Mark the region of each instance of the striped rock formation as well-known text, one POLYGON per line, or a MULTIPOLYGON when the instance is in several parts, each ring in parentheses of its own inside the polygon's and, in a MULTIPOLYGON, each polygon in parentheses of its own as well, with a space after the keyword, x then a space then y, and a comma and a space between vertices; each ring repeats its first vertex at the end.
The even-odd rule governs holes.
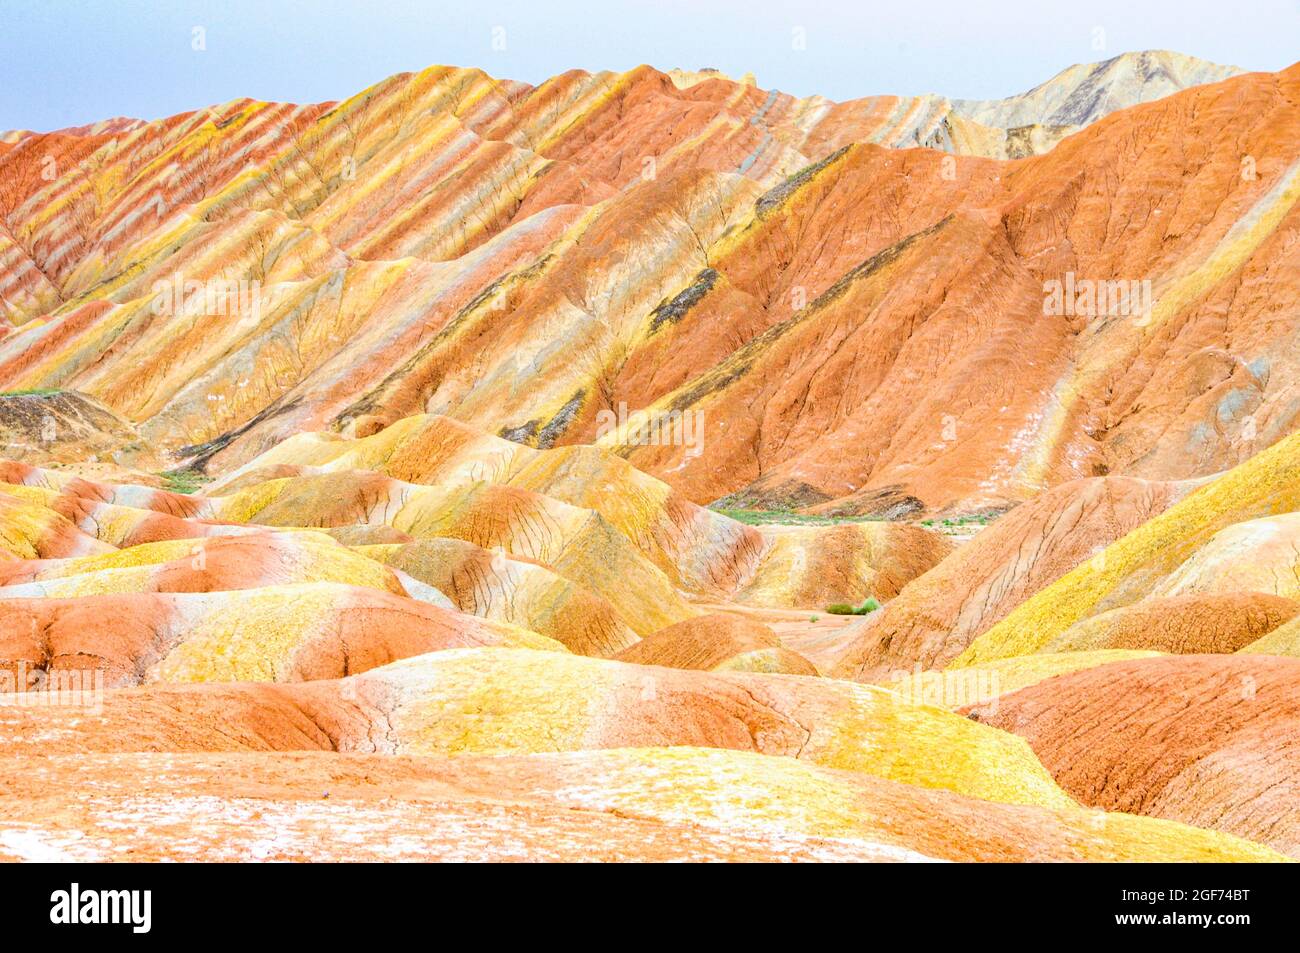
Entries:
POLYGON ((1112 472, 1165 481, 1210 475, 1273 443, 1295 424, 1293 332, 1283 310, 1295 246, 1297 72, 1236 75, 1094 118, 1114 106, 1224 75, 1211 66, 1183 68, 1156 55, 1096 67, 1025 100, 1089 125, 1044 154, 1003 162, 998 149, 965 147, 952 107, 883 98, 837 105, 793 98, 713 76, 694 82, 643 67, 624 74, 565 73, 536 88, 446 66, 393 77, 342 103, 299 106, 242 100, 156 122, 17 138, 0 157, 0 293, 11 330, 0 343, 0 388, 70 390, 102 404, 138 435, 115 451, 124 463, 158 453, 219 476, 301 431, 363 431, 421 412, 438 412, 540 448, 598 441, 699 504, 726 496, 765 505, 893 515, 952 506, 1004 506, 1071 479, 1112 472), (899 145, 948 145, 957 155, 899 145), (1052 284, 1072 292, 1053 307, 1052 284))
MULTIPOLYGON (((994 723, 1017 730, 1027 710, 1019 700, 1033 698, 1034 717, 1071 719, 1069 731, 1082 731, 1089 718, 1098 718, 1101 733, 1129 723, 1127 709, 1107 708, 1104 699, 1086 710, 1059 701, 1103 683, 1109 696, 1125 692, 1127 683, 1148 672, 1184 672, 1166 654, 1194 659, 1197 674, 1222 685, 1245 664, 1285 664, 1272 656, 1296 655, 1296 629, 1294 514, 1300 507, 1300 445, 1294 435, 1218 478, 1205 484, 1038 591, 981 634, 943 670, 897 671, 887 683, 920 702, 986 714, 994 723)), ((1187 702, 1188 694, 1171 675, 1149 691, 1187 702)), ((1261 806, 1258 824, 1281 822, 1276 814, 1261 806)), ((862 655, 859 645, 840 660, 849 667, 862 655)), ((1248 671, 1240 677, 1250 687, 1258 678, 1248 671)))
POLYGON ((402 658, 443 649, 495 645, 562 651, 560 644, 510 625, 470 617, 370 588, 320 582, 261 586, 249 591, 193 593, 153 592, 17 599, 0 594, 0 665, 14 672, 101 669, 109 688, 154 681, 300 681, 348 676, 402 658))
POLYGON ((903 589, 897 598, 871 617, 841 653, 832 672, 835 676, 875 682, 915 668, 943 668, 975 639, 1036 592, 1096 554, 1102 548, 1149 520, 1190 490, 1191 486, 1114 477, 1099 477, 1064 484, 1013 510, 903 589))
POLYGON ((619 457, 594 447, 565 447, 539 451, 482 433, 444 417, 425 415, 400 420, 375 435, 353 439, 301 433, 210 486, 209 512, 223 520, 288 526, 381 523, 412 537, 447 536, 539 561, 618 604, 617 591, 645 590, 662 609, 646 607, 640 618, 624 618, 642 636, 684 617, 663 582, 703 598, 724 598, 759 606, 819 607, 835 601, 889 598, 951 551, 943 537, 914 525, 874 522, 809 527, 749 526, 690 502, 665 483, 637 470, 619 457))
POLYGON ((541 564, 522 557, 507 557, 502 550, 490 551, 456 538, 434 538, 405 543, 358 546, 357 552, 399 570, 443 593, 462 611, 490 619, 516 624, 561 642, 580 655, 608 656, 638 641, 638 637, 609 599, 541 564))
POLYGON ((152 122, 114 120, 57 132, 0 134, 0 441, 0 688, 0 859, 1049 860, 1273 861, 1298 856, 1296 702, 1300 692, 1300 352, 1295 348, 1300 225, 1300 68, 1253 75, 1163 52, 1071 68, 1024 95, 989 103, 925 97, 797 98, 711 71, 566 72, 535 87, 447 66, 392 77, 342 102, 300 105, 241 100, 152 122))
POLYGON ((1145 599, 1133 605, 1098 614, 1078 623, 1048 644, 1046 651, 1093 651, 1103 649, 1130 649, 1156 651, 1174 654, 1227 653, 1242 650, 1300 614, 1300 603, 1268 593, 1241 591, 1145 599))
POLYGON ((312 532, 266 532, 248 536, 150 543, 91 556, 9 562, 0 567, 0 592, 9 597, 59 597, 132 592, 206 592, 243 590, 262 586, 311 582, 329 582, 364 586, 404 596, 408 592, 395 572, 346 548, 323 534, 312 532))
POLYGON ((1103 62, 1071 66, 1046 82, 1023 94, 1000 100, 955 100, 953 106, 956 111, 985 125, 1012 128, 1033 124, 1080 127, 1096 121, 1116 110, 1161 98, 1189 87, 1221 81, 1243 72, 1240 68, 1215 64, 1171 51, 1147 51, 1120 55, 1103 62))
POLYGON ((805 676, 692 671, 585 658, 558 652, 484 647, 427 653, 344 679, 279 684, 161 685, 107 692, 99 718, 87 719, 76 709, 0 706, 0 755, 31 755, 91 751, 171 750, 175 751, 326 750, 438 756, 691 745, 759 752, 1001 802, 1063 808, 1074 806, 1020 739, 945 711, 911 704, 882 689, 805 676))
POLYGON ((1188 655, 1119 662, 1053 678, 998 699, 995 713, 970 712, 979 719, 1025 737, 1060 784, 1083 803, 1099 808, 1173 819, 1246 837, 1293 856, 1300 856, 1300 784, 1297 706, 1300 660, 1259 655, 1188 655))
MULTIPOLYGON (((1293 596, 1297 547, 1286 536, 1298 524, 1288 515, 1300 511, 1300 435, 1292 435, 1185 497, 1027 599, 971 643, 950 665, 973 668, 995 659, 1021 656, 1071 643, 1071 628, 1089 620, 1089 627, 1106 626, 1112 621, 1101 614, 1129 607, 1131 612, 1160 611, 1170 598, 1193 593, 1221 594, 1225 598, 1200 601, 1205 610, 1222 618, 1198 624, 1209 642, 1237 645, 1252 632, 1263 636, 1268 624, 1239 619, 1245 607, 1228 596, 1233 592, 1253 592, 1288 600, 1293 596)), ((1174 651, 1184 636, 1171 632, 1165 647, 1174 651)), ((1276 612, 1270 617, 1280 621, 1286 613, 1276 612)))
MULTIPOLYGON (((750 527, 676 497, 669 487, 594 447, 539 451, 477 432, 443 417, 403 420, 367 438, 303 435, 210 487, 209 495, 185 495, 151 487, 105 483, 21 463, 0 463, 0 503, 14 513, 2 526, 8 559, 0 567, 0 615, 6 619, 2 659, 11 669, 45 673, 99 667, 110 685, 155 681, 252 681, 336 677, 419 653, 481 644, 560 649, 611 657, 660 629, 698 616, 697 600, 724 598, 787 606, 892 593, 948 552, 945 539, 920 527, 881 524, 813 527, 750 527), (386 471, 429 482, 408 484, 385 475, 386 471)), ((816 674, 816 668, 777 641, 730 661, 730 668, 816 674)))

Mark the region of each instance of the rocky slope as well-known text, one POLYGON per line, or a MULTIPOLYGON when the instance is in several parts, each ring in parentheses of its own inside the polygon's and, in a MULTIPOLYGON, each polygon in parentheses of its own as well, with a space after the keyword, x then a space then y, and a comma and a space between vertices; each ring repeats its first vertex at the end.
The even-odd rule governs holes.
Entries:
POLYGON ((1218 82, 1243 73, 1239 67, 1219 65, 1171 51, 1146 51, 1138 53, 1127 53, 1101 62, 1071 66, 1044 83, 1022 94, 998 100, 953 100, 954 111, 984 125, 1011 128, 1037 124, 1078 128, 1092 123, 1117 110, 1165 97, 1190 87, 1218 82))
POLYGON ((715 499, 890 515, 949 507, 1005 507, 1059 482, 1106 472, 1173 480, 1213 474, 1273 442, 1294 424, 1293 357, 1283 298, 1295 260, 1297 72, 1237 76, 1110 114, 1044 154, 1011 163, 878 145, 870 109, 825 109, 716 77, 684 86, 647 67, 623 75, 567 73, 534 89, 467 70, 439 68, 394 77, 343 103, 301 106, 242 101, 133 128, 23 137, 0 158, 0 292, 12 330, 0 344, 0 387, 78 390, 135 426, 142 445, 220 475, 300 431, 368 429, 431 410, 535 447, 599 441, 701 504, 715 499), (1068 308, 1044 302, 1052 281, 1074 289, 1068 308), (1096 284, 1107 304, 1083 295, 1096 284))

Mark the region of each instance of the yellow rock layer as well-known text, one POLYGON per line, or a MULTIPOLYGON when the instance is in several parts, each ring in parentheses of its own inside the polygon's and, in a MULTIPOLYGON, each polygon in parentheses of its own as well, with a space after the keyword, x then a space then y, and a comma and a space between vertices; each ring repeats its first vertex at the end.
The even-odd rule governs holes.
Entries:
POLYGON ((1034 654, 994 660, 970 667, 941 671, 929 670, 911 673, 899 673, 893 678, 881 684, 916 702, 952 709, 973 705, 984 707, 995 704, 998 697, 1014 692, 1055 676, 1116 662, 1158 656, 1160 652, 1140 650, 1105 649, 1099 650, 1034 654))
POLYGON ((889 790, 890 805, 869 804, 853 777, 793 759, 694 747, 672 747, 587 753, 592 780, 565 784, 562 798, 570 806, 712 825, 741 825, 816 836, 861 839, 909 848, 932 857, 967 860, 1004 851, 1013 858, 1017 850, 1033 852, 1034 846, 1001 842, 1016 837, 1013 831, 994 831, 980 822, 1015 818, 1028 827, 1057 827, 1065 847, 1083 862, 1195 862, 1199 861, 1282 862, 1284 856, 1251 841, 1170 821, 1070 807, 1048 809, 995 807, 950 795, 939 802, 946 811, 904 789, 889 790), (913 800, 909 808, 899 809, 893 798, 913 800), (960 829, 953 821, 965 814, 970 826, 960 829))
POLYGON ((1109 596, 1111 609, 1143 597, 1221 529, 1243 520, 1300 510, 1300 433, 1286 438, 1194 492, 1156 518, 1148 521, 1029 599, 973 642, 951 665, 956 668, 978 665, 992 660, 1034 653, 1076 622, 1094 613, 1109 596))
POLYGON ((689 672, 564 655, 513 650, 479 649, 445 651, 393 664, 358 677, 365 682, 399 685, 405 698, 389 718, 404 754, 529 753, 637 744, 635 739, 667 732, 679 743, 738 730, 767 753, 792 755, 823 766, 862 772, 923 787, 940 788, 990 800, 1055 807, 1075 807, 1020 738, 937 708, 911 704, 900 696, 876 687, 803 676, 689 672), (737 718, 757 720, 746 728, 737 718))

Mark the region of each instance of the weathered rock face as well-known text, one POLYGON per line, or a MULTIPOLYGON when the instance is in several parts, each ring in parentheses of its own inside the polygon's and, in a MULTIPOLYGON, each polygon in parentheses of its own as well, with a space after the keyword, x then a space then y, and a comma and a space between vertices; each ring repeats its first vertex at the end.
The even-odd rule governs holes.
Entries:
MULTIPOLYGON (((1290 351, 1291 321, 1270 317, 1291 292, 1257 276, 1265 258, 1294 259, 1296 156, 1280 142, 1257 94, 1271 99, 1272 81, 1243 77, 1115 114, 1065 142, 1050 154, 1007 167, 963 160, 954 181, 945 181, 943 156, 854 148, 824 168, 736 240, 775 303, 799 286, 810 292, 808 306, 656 402, 664 410, 698 410, 727 422, 722 446, 713 438, 696 461, 674 448, 637 448, 630 459, 653 471, 673 469, 678 487, 707 498, 733 489, 732 474, 746 481, 746 500, 818 506, 820 511, 881 512, 906 504, 1000 505, 1066 479, 1112 472, 1163 480, 1196 477, 1224 469, 1294 428, 1294 367, 1268 377, 1290 351), (1238 208, 1213 227, 1179 201, 1198 226, 1184 229, 1155 198, 1169 189, 1168 165, 1118 157, 1134 151, 1153 157, 1201 122, 1252 125, 1246 154, 1275 153, 1277 178, 1266 187, 1241 156, 1211 151, 1190 175, 1207 191, 1238 208), (1099 287, 1090 276, 1151 282, 1151 309, 1135 299, 1099 307, 1078 297, 1099 287), (823 235, 816 263, 802 259, 790 235, 823 235), (1074 308, 1055 308, 1052 281, 1074 290, 1074 308), (1249 298, 1261 316, 1237 326, 1234 314, 1249 298), (792 260, 773 288, 771 258, 792 260), (1226 319, 1235 344, 1208 331, 1226 319), (1112 233, 1117 212, 1127 224, 1123 236, 1112 233)), ((747 287, 722 256, 713 256, 718 288, 747 287)), ((719 322, 707 306, 713 293, 697 305, 700 335, 719 322)), ((673 328, 675 339, 687 336, 690 314, 673 328)), ((1205 126, 1196 141, 1215 139, 1205 126)))
POLYGON ((509 558, 503 550, 491 551, 455 538, 433 538, 399 544, 379 544, 358 547, 357 552, 397 569, 447 595, 460 611, 518 625, 562 642, 573 651, 586 655, 609 656, 638 641, 638 637, 609 599, 539 563, 521 557, 509 558))
POLYGON ((1090 651, 1106 649, 1128 649, 1167 652, 1172 654, 1231 653, 1246 648, 1300 614, 1300 603, 1267 593, 1243 591, 1153 598, 1083 620, 1049 643, 1045 651, 1090 651))
MULTIPOLYGON (((946 539, 921 527, 889 524, 751 527, 686 501, 668 487, 603 450, 572 447, 541 451, 480 433, 446 418, 423 416, 399 421, 364 439, 302 434, 197 495, 99 482, 21 463, 0 463, 0 612, 11 607, 3 659, 47 670, 99 658, 117 685, 152 679, 252 680, 336 676, 420 652, 469 645, 563 646, 584 655, 611 656, 659 630, 701 615, 695 602, 722 599, 762 606, 813 608, 838 598, 890 597, 950 551, 946 539), (102 610, 108 632, 77 629, 102 610), (157 594, 211 594, 209 599, 146 599, 157 594)), ((732 669, 817 674, 816 667, 776 642, 717 658, 732 669)))
POLYGON ((1006 515, 926 573, 913 580, 884 610, 872 616, 837 662, 832 674, 861 681, 880 681, 902 671, 945 667, 974 640, 1027 598, 1162 511, 1193 487, 1115 477, 1076 480, 1044 493, 1006 515))
POLYGON ((1115 663, 1056 677, 999 699, 994 714, 974 712, 979 719, 1025 737, 1060 784, 1082 803, 1097 807, 1178 820, 1244 836, 1293 855, 1300 854, 1300 782, 1297 707, 1300 660, 1257 655, 1210 656, 1192 655, 1115 663))
MULTIPOLYGON (((1178 652, 1183 644, 1223 645, 1220 651, 1233 651, 1253 632, 1262 637, 1272 619, 1280 623, 1286 615, 1277 608, 1295 595, 1296 531, 1299 526, 1291 514, 1300 509, 1300 435, 1292 435, 1213 481, 1206 483, 1032 595, 968 645, 950 666, 975 668, 992 660, 1012 658, 1093 641, 1096 632, 1147 615, 1167 615, 1173 598, 1197 595, 1183 634, 1174 615, 1162 622, 1171 626, 1159 645, 1128 646, 1178 652), (1250 621, 1247 605, 1259 602, 1251 593, 1276 598, 1267 620, 1250 621), (1204 615, 1196 623, 1190 615, 1204 615)), ((1173 608, 1191 609, 1186 602, 1173 604, 1173 608)))
POLYGON ((18 706, 0 707, 0 722, 6 727, 0 751, 7 754, 139 750, 327 750, 430 755, 529 752, 696 745, 776 755, 1001 802, 1058 807, 1075 806, 1052 781, 1021 740, 948 712, 913 705, 884 690, 814 677, 744 672, 700 672, 585 658, 562 652, 493 648, 431 652, 342 680, 273 684, 167 685, 111 692, 104 698, 102 718, 86 719, 70 708, 38 713, 18 706), (29 729, 39 722, 47 728, 40 735, 29 729))
POLYGON ((498 645, 562 651, 560 644, 513 626, 478 619, 369 588, 326 583, 263 586, 247 592, 183 593, 151 592, 62 597, 0 599, 0 665, 15 672, 102 669, 107 687, 117 687, 151 681, 294 681, 341 677, 414 655, 451 648, 498 645))
POLYGON ((792 98, 712 75, 697 81, 641 68, 622 75, 567 73, 535 88, 447 67, 394 77, 342 104, 296 106, 240 101, 159 122, 17 137, 0 159, 0 288, 13 329, 0 344, 0 387, 77 389, 135 427, 140 439, 117 447, 127 462, 144 448, 177 454, 216 476, 301 431, 331 430, 364 437, 403 417, 432 410, 540 448, 599 441, 699 504, 721 498, 891 516, 950 506, 1004 507, 1066 480, 1112 472, 1165 481, 1210 475, 1269 445, 1296 425, 1294 327, 1286 309, 1295 259, 1299 72, 1245 75, 1165 94, 1223 73, 1156 55, 1117 61, 1054 80, 1013 107, 1091 124, 1047 153, 1008 163, 934 128, 927 105, 880 98, 841 105, 792 98), (968 154, 885 147, 931 144, 968 154), (51 156, 59 177, 41 178, 51 156))
POLYGON ((625 624, 643 636, 689 616, 677 590, 702 598, 723 598, 758 606, 817 608, 836 601, 890 598, 952 551, 946 538, 919 526, 879 522, 808 526, 750 526, 700 506, 606 450, 572 446, 539 451, 481 433, 445 417, 425 415, 399 420, 378 434, 354 439, 305 434, 292 438, 212 485, 205 512, 230 522, 288 526, 383 525, 409 537, 450 537, 488 549, 498 549, 550 566, 567 579, 604 597, 617 608, 639 598, 638 607, 619 612, 625 624))
POLYGON ((136 442, 134 428, 97 401, 80 394, 52 391, 23 394, 0 394, 0 437, 6 457, 12 460, 24 460, 39 464, 56 463, 76 463, 104 458, 136 442))

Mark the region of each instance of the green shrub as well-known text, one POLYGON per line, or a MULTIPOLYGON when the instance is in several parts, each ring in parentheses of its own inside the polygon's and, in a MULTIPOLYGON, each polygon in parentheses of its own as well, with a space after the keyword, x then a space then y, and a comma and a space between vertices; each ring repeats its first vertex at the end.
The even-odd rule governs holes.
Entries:
POLYGON ((764 525, 768 524, 789 525, 830 526, 852 523, 879 522, 884 521, 880 516, 831 516, 795 512, 791 510, 768 510, 720 507, 715 505, 710 507, 713 511, 747 525, 764 525))
POLYGON ((881 605, 873 596, 867 598, 860 607, 842 603, 832 604, 826 607, 826 613, 840 615, 866 615, 879 609, 881 605))
POLYGON ((199 472, 188 469, 178 469, 159 473, 164 482, 164 489, 172 492, 189 495, 196 492, 212 479, 199 472))

